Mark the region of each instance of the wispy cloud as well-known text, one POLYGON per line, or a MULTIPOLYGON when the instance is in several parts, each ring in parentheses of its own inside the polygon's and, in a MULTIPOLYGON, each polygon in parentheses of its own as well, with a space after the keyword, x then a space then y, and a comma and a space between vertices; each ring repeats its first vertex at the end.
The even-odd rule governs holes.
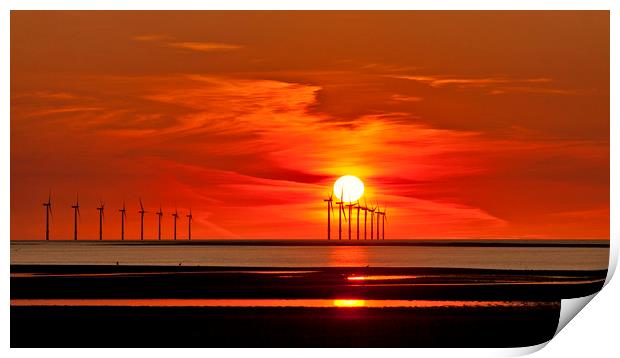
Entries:
POLYGON ((204 52, 225 51, 241 49, 241 46, 223 43, 211 42, 169 42, 167 46, 195 51, 204 52))
POLYGON ((391 96, 391 98, 393 101, 404 102, 417 102, 423 100, 423 98, 418 96, 408 96, 396 94, 395 94, 391 96))
POLYGON ((549 83, 553 81, 549 78, 538 78, 518 79, 506 77, 485 77, 479 78, 454 77, 430 75, 411 75, 409 76, 393 76, 397 78, 410 80, 428 84, 433 87, 440 87, 453 85, 454 86, 477 86, 482 87, 494 85, 501 85, 522 83, 527 83, 531 84, 536 83, 549 83))
POLYGON ((499 95, 503 94, 518 93, 543 94, 554 94, 561 95, 574 94, 578 92, 563 89, 553 88, 549 88, 529 86, 506 86, 490 91, 490 94, 499 95))
POLYGON ((478 88, 488 90, 489 94, 497 95, 514 93, 527 94, 543 94, 560 95, 575 94, 575 91, 548 86, 554 83, 552 79, 547 77, 529 78, 495 77, 459 77, 435 75, 404 75, 402 76, 391 76, 391 77, 413 81, 425 84, 435 88, 453 87, 458 88, 478 88))
POLYGON ((42 116, 62 114, 71 113, 82 112, 86 112, 101 111, 105 109, 102 107, 95 107, 73 106, 66 106, 64 107, 59 107, 50 109, 46 109, 38 111, 29 112, 29 116, 42 116))
POLYGON ((203 52, 228 51, 241 49, 243 47, 239 45, 219 42, 201 41, 179 41, 170 36, 164 35, 145 35, 137 35, 130 38, 135 41, 157 43, 167 47, 178 48, 192 51, 203 52))

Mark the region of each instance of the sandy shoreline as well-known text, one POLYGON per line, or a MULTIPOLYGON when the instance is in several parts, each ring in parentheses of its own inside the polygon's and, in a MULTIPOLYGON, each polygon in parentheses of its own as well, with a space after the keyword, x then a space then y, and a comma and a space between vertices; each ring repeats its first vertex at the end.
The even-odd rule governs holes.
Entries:
POLYGON ((342 268, 326 267, 322 268, 202 267, 44 265, 11 265, 11 298, 232 298, 319 298, 328 299, 346 297, 373 299, 399 299, 534 300, 556 300, 564 298, 586 296, 601 289, 606 275, 606 270, 586 271, 546 271, 419 268, 374 268, 362 267, 342 268))
POLYGON ((17 303, 11 306, 11 347, 351 347, 506 347, 538 344, 552 338, 557 325, 561 298, 583 296, 601 289, 607 270, 581 271, 482 270, 478 269, 334 267, 312 268, 121 266, 88 265, 11 265, 11 299, 17 303), (475 304, 434 304, 415 307, 320 307, 237 307, 233 305, 217 307, 185 305, 136 306, 83 304, 74 306, 36 305, 38 299, 67 300, 175 300, 223 300, 314 299, 397 300, 494 301, 524 301, 532 304, 479 305, 475 304))

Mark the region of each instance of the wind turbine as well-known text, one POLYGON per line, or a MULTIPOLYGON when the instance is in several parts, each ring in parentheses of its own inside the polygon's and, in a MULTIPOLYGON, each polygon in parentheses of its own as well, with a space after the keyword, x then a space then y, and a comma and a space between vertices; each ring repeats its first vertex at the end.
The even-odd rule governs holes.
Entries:
POLYGON ((101 202, 97 209, 99 212, 99 239, 101 242, 102 238, 102 228, 104 212, 104 207, 105 203, 101 202))
POLYGON ((349 204, 345 205, 349 208, 349 212, 348 229, 348 239, 351 240, 351 225, 352 211, 352 207, 356 205, 351 202, 349 202, 349 204))
POLYGON ((383 212, 381 212, 379 207, 377 205, 377 210, 375 214, 377 215, 376 222, 376 239, 379 240, 380 240, 380 227, 379 220, 382 216, 383 212))
POLYGON ((333 204, 332 206, 333 198, 333 193, 329 193, 328 198, 322 201, 327 202, 327 239, 331 241, 331 218, 330 209, 333 214, 333 204))
POLYGON ((121 212, 121 240, 124 240, 124 233, 125 223, 126 213, 125 202, 123 202, 123 206, 122 209, 119 209, 119 212, 121 212))
POLYGON ((156 212, 156 215, 158 215, 158 240, 161 240, 161 222, 163 214, 162 209, 160 204, 160 208, 159 212, 156 212))
POLYGON ((174 235, 173 237, 175 241, 177 237, 177 220, 179 216, 178 213, 177 209, 175 209, 175 211, 172 215, 174 218, 174 235))
POLYGON ((78 239, 78 215, 80 215, 79 208, 79 196, 76 196, 76 204, 71 207, 74 209, 74 240, 77 241, 78 239))
POLYGON ((344 213, 345 215, 345 221, 347 220, 346 215, 346 212, 344 212, 343 203, 344 205, 344 189, 342 189, 341 192, 340 201, 335 203, 335 204, 339 205, 339 240, 342 240, 342 227, 341 223, 342 219, 342 213, 344 213))
POLYGON ((377 208, 376 204, 372 209, 367 209, 371 214, 370 213, 371 223, 371 229, 370 227, 371 238, 369 239, 373 240, 374 236, 374 214, 377 208))
POLYGON ((367 213, 368 209, 366 201, 366 199, 364 199, 364 206, 362 209, 364 212, 364 240, 368 239, 367 238, 367 213))
POLYGON ((144 240, 144 215, 146 212, 144 209, 143 204, 140 197, 139 202, 140 200, 140 210, 137 212, 141 214, 141 225, 140 240, 144 240))
POLYGON ((360 204, 358 199, 356 206, 357 212, 356 216, 357 222, 356 234, 357 238, 358 241, 360 239, 359 230, 360 208, 360 204))
POLYGON ((384 207, 384 211, 382 213, 382 240, 385 240, 385 222, 387 219, 387 207, 388 206, 384 207))
POLYGON ((188 241, 192 240, 191 239, 191 227, 192 217, 193 219, 191 208, 190 209, 188 216, 187 214, 188 220, 188 241))
POLYGON ((49 241, 49 220, 52 215, 51 193, 51 189, 50 191, 47 202, 43 203, 44 208, 45 206, 46 216, 46 226, 45 237, 46 241, 49 241))

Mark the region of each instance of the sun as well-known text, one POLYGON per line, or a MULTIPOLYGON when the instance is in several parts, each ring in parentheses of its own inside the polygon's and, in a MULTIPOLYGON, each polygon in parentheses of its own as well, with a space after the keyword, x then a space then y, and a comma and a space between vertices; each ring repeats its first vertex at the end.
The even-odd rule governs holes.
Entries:
POLYGON ((357 200, 363 195, 364 191, 364 185, 362 181, 358 178, 354 176, 350 175, 346 175, 337 179, 334 185, 334 193, 337 198, 345 202, 352 202, 357 200))

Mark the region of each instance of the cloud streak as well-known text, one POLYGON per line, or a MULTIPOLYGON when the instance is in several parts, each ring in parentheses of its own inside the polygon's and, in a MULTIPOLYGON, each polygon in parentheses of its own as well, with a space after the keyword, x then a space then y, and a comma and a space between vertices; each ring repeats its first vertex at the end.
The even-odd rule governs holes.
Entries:
POLYGON ((238 45, 218 42, 200 41, 179 41, 170 36, 162 35, 139 35, 130 38, 135 41, 156 43, 167 47, 199 52, 210 52, 229 51, 238 50, 244 47, 238 45))
POLYGON ((487 89, 489 94, 497 95, 504 94, 538 94, 561 95, 575 94, 577 92, 548 86, 554 83, 551 78, 544 77, 534 78, 524 78, 526 79, 507 77, 458 77, 431 75, 399 75, 391 77, 422 83, 434 88, 450 87, 462 89, 487 89))

